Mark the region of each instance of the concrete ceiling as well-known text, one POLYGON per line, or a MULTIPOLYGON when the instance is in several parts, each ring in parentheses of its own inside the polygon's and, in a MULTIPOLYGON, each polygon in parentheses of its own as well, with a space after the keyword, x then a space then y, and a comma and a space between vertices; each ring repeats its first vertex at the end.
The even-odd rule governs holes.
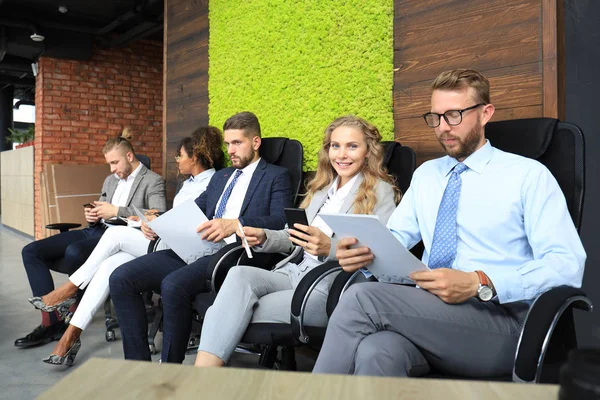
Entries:
POLYGON ((42 55, 58 58, 76 59, 85 60, 91 57, 93 46, 108 47, 125 47, 138 39, 162 40, 163 18, 163 0, 0 0, 0 89, 9 86, 14 86, 16 94, 22 92, 21 98, 31 98, 35 82, 31 64, 42 55))

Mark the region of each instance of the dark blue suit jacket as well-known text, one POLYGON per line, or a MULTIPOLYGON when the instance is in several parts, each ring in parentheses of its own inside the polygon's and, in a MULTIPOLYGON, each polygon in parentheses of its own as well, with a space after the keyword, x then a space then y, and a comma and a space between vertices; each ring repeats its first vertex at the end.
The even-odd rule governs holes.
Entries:
MULTIPOLYGON (((284 207, 293 207, 290 178, 287 169, 267 163, 264 159, 261 159, 252 177, 243 202, 239 218, 242 225, 276 230, 283 229, 286 222, 284 207)), ((205 214, 210 221, 214 216, 218 201, 224 190, 228 180, 236 168, 230 167, 216 172, 211 179, 207 188, 195 201, 198 206, 205 214)))

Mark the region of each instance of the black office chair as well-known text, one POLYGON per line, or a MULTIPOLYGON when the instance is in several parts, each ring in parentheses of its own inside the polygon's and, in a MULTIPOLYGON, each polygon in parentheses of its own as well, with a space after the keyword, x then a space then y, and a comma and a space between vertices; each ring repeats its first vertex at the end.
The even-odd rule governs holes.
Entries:
MULTIPOLYGON (((579 233, 582 217, 585 181, 584 157, 585 153, 584 138, 580 129, 573 124, 549 118, 533 118, 506 121, 492 122, 486 126, 485 134, 494 147, 510 152, 538 160, 546 166, 557 180, 565 196, 570 214, 579 233)), ((558 383, 558 369, 566 361, 568 352, 577 347, 573 315, 573 308, 592 311, 592 303, 581 289, 563 286, 547 291, 535 300, 527 316, 518 344, 512 376, 498 377, 489 377, 490 380, 511 380, 517 382, 537 383, 544 382, 558 383)), ((342 272, 336 278, 329 293, 327 310, 329 316, 340 298, 349 285, 365 280, 363 274, 350 274, 342 272)), ((298 340, 306 340, 305 336, 310 336, 302 326, 298 319, 293 327, 298 340)), ((301 309, 293 305, 293 314, 302 315, 301 309)), ((443 377, 434 372, 431 377, 443 377)), ((413 252, 418 256, 419 251, 413 252)))
POLYGON ((294 197, 293 201, 295 204, 300 190, 302 176, 303 148, 301 143, 297 140, 280 137, 274 137, 270 138, 263 138, 259 150, 260 156, 265 159, 268 163, 287 168, 290 176, 292 192, 294 197))
MULTIPOLYGON (((271 137, 269 138, 262 138, 259 154, 265 161, 271 164, 287 168, 290 178, 294 204, 295 203, 300 191, 302 175, 303 153, 303 149, 302 145, 299 141, 292 139, 280 137, 271 137)), ((157 348, 155 342, 155 338, 158 331, 162 329, 162 308, 159 298, 159 303, 152 321, 149 328, 148 339, 151 354, 157 354, 157 348)), ((212 257, 212 263, 216 264, 220 264, 230 259, 230 254, 237 254, 243 249, 240 242, 235 242, 224 247, 212 257)), ((264 260, 266 256, 258 256, 259 259, 264 260)), ((270 258, 264 261, 270 263, 270 258)))
MULTIPOLYGON (((294 346, 302 344, 309 344, 319 345, 325 336, 325 327, 306 326, 296 320, 296 325, 300 326, 306 340, 302 341, 297 339, 298 335, 294 334, 294 324, 261 323, 251 324, 246 331, 242 339, 243 343, 259 345, 259 349, 254 348, 260 355, 259 363, 266 367, 272 368, 277 362, 280 369, 295 369, 295 357, 294 346)), ((399 188, 404 192, 408 189, 409 184, 416 166, 416 156, 413 150, 396 142, 384 142, 385 150, 384 163, 389 173, 394 177, 399 188)), ((247 265, 270 269, 274 264, 262 264, 247 258, 243 250, 236 254, 230 253, 220 264, 214 264, 214 270, 206 275, 211 276, 211 293, 204 293, 196 297, 194 305, 199 317, 205 315, 206 311, 214 301, 217 292, 225 278, 227 271, 235 265, 247 265)), ((313 288, 323 279, 329 275, 340 271, 339 265, 335 262, 327 262, 310 271, 302 280, 296 289, 292 302, 292 309, 304 310, 305 302, 313 288), (306 297, 298 295, 301 293, 308 293, 306 297)), ((303 312, 292 312, 292 319, 303 320, 303 312)), ((263 253, 253 253, 258 256, 263 253)))

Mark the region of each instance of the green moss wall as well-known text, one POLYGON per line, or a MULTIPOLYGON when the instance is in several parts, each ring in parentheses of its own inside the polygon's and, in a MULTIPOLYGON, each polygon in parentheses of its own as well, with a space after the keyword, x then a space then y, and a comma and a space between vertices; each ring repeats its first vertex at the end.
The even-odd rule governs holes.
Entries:
POLYGON ((300 140, 305 150, 305 170, 314 170, 324 128, 336 117, 347 114, 355 114, 367 119, 379 128, 385 140, 393 140, 392 90, 393 80, 393 0, 306 0, 302 1, 280 0, 209 0, 210 31, 209 42, 209 123, 220 127, 228 117, 239 111, 252 111, 259 117, 264 137, 283 136, 300 140))

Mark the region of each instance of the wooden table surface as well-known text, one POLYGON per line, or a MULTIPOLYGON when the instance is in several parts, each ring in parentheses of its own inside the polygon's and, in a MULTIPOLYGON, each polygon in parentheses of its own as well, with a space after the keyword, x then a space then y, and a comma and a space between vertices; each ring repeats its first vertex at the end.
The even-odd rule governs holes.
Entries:
POLYGON ((380 378, 333 375, 315 375, 307 373, 230 368, 206 368, 200 369, 189 366, 96 358, 92 358, 40 396, 39 400, 76 399, 93 400, 142 399, 146 400, 163 399, 192 399, 196 400, 215 399, 223 400, 236 399, 276 399, 287 400, 298 399, 307 400, 318 399, 335 400, 368 399, 377 400, 382 399, 489 400, 502 399, 510 400, 519 399, 535 400, 558 399, 558 385, 537 385, 496 382, 403 378, 380 378))

